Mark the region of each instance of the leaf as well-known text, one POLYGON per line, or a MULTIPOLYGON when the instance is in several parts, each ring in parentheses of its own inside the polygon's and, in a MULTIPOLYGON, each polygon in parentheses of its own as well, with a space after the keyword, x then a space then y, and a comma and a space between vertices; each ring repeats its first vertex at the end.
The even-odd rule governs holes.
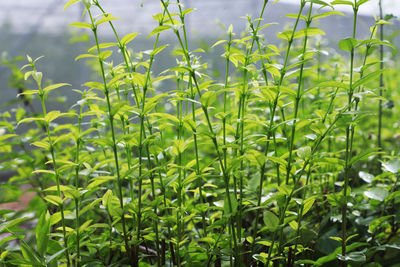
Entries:
POLYGON ((46 114, 45 119, 46 122, 49 123, 54 120, 58 118, 60 115, 61 117, 61 115, 60 111, 56 110, 57 111, 52 111, 46 114))
POLYGON ((65 10, 67 8, 71 5, 81 1, 82 0, 70 0, 64 5, 63 10, 65 10))
POLYGON ((275 163, 279 164, 283 166, 286 166, 287 164, 287 162, 283 159, 279 157, 275 157, 269 156, 265 158, 272 161, 275 163))
POLYGON ((57 83, 59 84, 55 84, 45 87, 43 90, 43 91, 45 94, 48 93, 53 90, 63 86, 71 86, 70 84, 66 83, 57 83))
POLYGON ((312 207, 315 201, 315 196, 311 196, 313 197, 310 197, 305 200, 304 199, 303 206, 303 211, 302 215, 305 215, 312 207))
POLYGON ((329 11, 321 14, 315 15, 311 18, 314 19, 312 20, 317 19, 333 15, 339 15, 343 16, 345 15, 341 12, 337 11, 329 11))
POLYGON ((285 40, 290 40, 292 36, 293 31, 291 30, 286 31, 277 33, 277 37, 285 40))
POLYGON ((270 231, 274 231, 277 229, 279 224, 279 220, 277 216, 273 213, 269 211, 265 211, 263 215, 263 220, 265 225, 270 231))
POLYGON ((339 48, 342 50, 350 52, 357 46, 357 41, 355 39, 351 38, 348 38, 340 40, 339 44, 339 48))
POLYGON ((47 249, 47 244, 49 239, 50 227, 50 216, 49 211, 45 210, 40 217, 36 227, 36 232, 37 250, 39 255, 43 257, 44 256, 47 249))
POLYGON ((341 82, 331 81, 325 81, 320 83, 314 87, 312 88, 316 88, 318 87, 323 88, 325 87, 340 88, 348 89, 350 87, 346 84, 341 82))
POLYGON ((111 14, 103 14, 104 17, 97 21, 95 24, 97 26, 106 22, 108 22, 114 20, 121 19, 118 17, 112 17, 111 14))
MULTIPOLYGON (((103 43, 99 44, 99 49, 107 48, 110 47, 115 46, 118 44, 116 43, 103 43)), ((96 50, 97 50, 97 45, 96 45, 92 46, 92 47, 88 49, 89 54, 90 53, 96 50)))
POLYGON ((205 107, 209 107, 211 105, 216 101, 217 97, 216 93, 212 91, 207 91, 201 96, 200 100, 201 104, 205 107))
POLYGON ((328 6, 333 8, 330 4, 324 1, 320 0, 309 0, 309 2, 316 4, 317 4, 321 5, 325 7, 328 6))
POLYGON ((378 70, 376 71, 371 73, 365 76, 353 84, 353 88, 356 88, 361 85, 373 80, 377 80, 375 79, 380 76, 385 70, 378 70))
POLYGON ((36 170, 32 172, 32 174, 41 173, 45 173, 55 175, 55 172, 51 170, 36 170))
POLYGON ((366 3, 370 1, 371 0, 358 0, 356 4, 357 7, 361 6, 361 5, 366 3))
POLYGON ((49 143, 44 141, 36 141, 31 144, 32 145, 33 145, 37 147, 45 149, 49 149, 50 147, 49 143))
POLYGON ((170 45, 167 44, 162 46, 161 46, 152 51, 151 54, 153 56, 157 55, 159 53, 167 47, 170 45))
POLYGON ((20 93, 17 95, 18 97, 22 95, 30 95, 39 94, 39 90, 25 90, 24 92, 20 93))
POLYGON ((366 197, 380 201, 384 201, 387 196, 388 196, 388 192, 386 189, 378 187, 374 187, 376 188, 369 189, 369 190, 364 192, 364 194, 366 197))
POLYGON ((8 230, 14 226, 18 225, 25 221, 29 219, 30 218, 25 217, 23 218, 18 218, 13 220, 7 221, 3 223, 0 224, 0 233, 2 233, 6 230, 8 233, 8 230))
POLYGON ((98 57, 103 60, 111 56, 112 55, 112 51, 108 50, 104 51, 103 51, 99 53, 98 57))
POLYGON ((300 158, 305 159, 309 157, 310 157, 311 153, 311 147, 307 146, 306 147, 302 147, 298 149, 297 149, 296 153, 300 158))
POLYGON ((211 46, 211 48, 213 48, 223 43, 226 43, 228 41, 226 40, 220 40, 218 41, 211 46))
POLYGON ((310 28, 307 28, 297 31, 294 36, 295 40, 297 38, 300 38, 306 36, 323 35, 327 34, 325 32, 318 28, 308 27, 310 28))
POLYGON ((347 261, 360 262, 364 262, 366 261, 366 257, 364 253, 362 252, 352 252, 350 253, 349 253, 344 256, 340 254, 337 255, 337 257, 339 260, 347 262, 347 261))
POLYGON ((153 35, 161 33, 163 31, 167 30, 171 28, 171 26, 161 25, 163 26, 159 26, 154 29, 148 36, 147 39, 153 35))
POLYGON ((361 41, 358 45, 358 46, 369 45, 370 47, 373 46, 383 45, 391 47, 392 49, 396 49, 396 47, 388 41, 384 40, 383 41, 378 39, 366 39, 368 40, 361 41))
POLYGON ((140 34, 138 33, 130 33, 126 35, 120 40, 121 44, 125 46, 125 45, 131 41, 140 34))
POLYGON ((189 9, 185 9, 182 13, 183 17, 184 16, 192 12, 198 10, 194 8, 187 8, 189 9))
POLYGON ((336 0, 332 2, 331 1, 331 5, 338 5, 340 4, 353 6, 353 3, 351 1, 343 0, 336 0))
POLYGON ((229 205, 229 201, 228 196, 225 196, 224 205, 224 211, 225 215, 232 216, 236 214, 237 210, 237 201, 233 193, 231 193, 229 194, 230 200, 231 205, 229 205))
POLYGON ((87 189, 93 189, 93 188, 106 182, 109 181, 113 180, 116 177, 112 176, 101 176, 93 178, 91 183, 87 186, 87 189))
POLYGON ((359 173, 359 177, 364 181, 368 183, 371 183, 374 179, 375 177, 371 174, 361 171, 359 173))
POLYGON ((83 58, 97 58, 97 56, 92 54, 82 54, 78 56, 75 58, 75 62, 76 61, 83 58))
POLYGON ((388 162, 382 163, 382 166, 384 170, 395 174, 399 173, 400 167, 400 159, 393 159, 388 162))
POLYGON ((44 199, 49 202, 57 206, 61 205, 63 202, 63 201, 59 196, 51 195, 47 195, 49 196, 45 196, 44 199))
POLYGON ((363 160, 368 157, 382 153, 378 151, 381 149, 377 148, 371 148, 373 149, 368 149, 363 151, 352 158, 351 157, 350 164, 351 165, 352 165, 358 161, 363 160))
POLYGON ((91 29, 92 27, 93 26, 89 23, 83 22, 75 22, 68 25, 79 28, 87 28, 91 29))
POLYGON ((41 263, 40 259, 35 251, 23 240, 21 240, 21 243, 20 248, 24 259, 28 260, 31 266, 45 266, 45 265, 41 263))

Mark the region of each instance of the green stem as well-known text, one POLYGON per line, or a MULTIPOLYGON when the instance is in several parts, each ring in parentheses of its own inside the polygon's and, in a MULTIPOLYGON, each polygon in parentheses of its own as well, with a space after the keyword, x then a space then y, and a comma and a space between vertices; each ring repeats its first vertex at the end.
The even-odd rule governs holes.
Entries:
MULTIPOLYGON (((225 165, 224 165, 222 156, 220 152, 219 146, 217 142, 216 135, 212 126, 209 113, 207 107, 203 105, 200 105, 206 118, 207 123, 208 127, 211 137, 213 143, 216 151, 219 164, 222 171, 223 176, 225 185, 225 193, 227 197, 228 203, 228 209, 231 215, 233 210, 229 190, 229 177, 225 165)), ((190 73, 194 82, 197 93, 201 99, 201 93, 199 85, 194 71, 191 65, 190 55, 183 44, 181 37, 178 30, 173 30, 178 39, 180 45, 184 53, 188 67, 191 70, 190 73)), ((234 249, 236 257, 234 258, 239 259, 238 255, 236 235, 234 225, 232 218, 230 218, 232 233, 232 237, 234 244, 234 249)), ((166 12, 172 23, 174 23, 171 15, 164 0, 160 0, 166 12)))
MULTIPOLYGON (((107 104, 108 116, 110 124, 111 131, 112 137, 112 146, 114 157, 116 172, 117 176, 118 190, 118 194, 120 206, 122 213, 121 218, 124 238, 125 248, 128 254, 129 260, 131 266, 138 266, 137 264, 135 265, 132 261, 131 249, 129 243, 126 226, 125 213, 123 199, 122 184, 119 166, 119 161, 114 126, 114 119, 112 113, 111 103, 105 73, 103 60, 99 57, 99 63, 101 71, 102 81, 103 79, 104 91, 105 95, 107 104)), ((100 49, 96 26, 90 10, 88 7, 87 11, 89 15, 96 44, 98 56, 100 53, 100 49)))
MULTIPOLYGON (((342 208, 342 256, 346 256, 346 250, 347 228, 347 191, 349 183, 351 165, 350 165, 352 145, 353 141, 354 133, 354 129, 351 123, 346 129, 346 145, 345 156, 344 183, 343 194, 345 201, 344 205, 342 208)), ((352 48, 350 54, 350 78, 349 83, 348 104, 349 112, 351 109, 351 104, 353 101, 353 95, 354 91, 353 84, 353 72, 354 62, 355 50, 356 49, 352 48)), ((358 8, 356 5, 356 0, 355 0, 353 10, 354 14, 353 23, 353 31, 352 38, 355 39, 356 32, 357 16, 358 8)), ((347 263, 344 261, 342 261, 342 266, 347 266, 347 263)))
MULTIPOLYGON (((273 130, 275 113, 278 105, 278 101, 280 96, 280 87, 282 84, 286 73, 286 69, 288 62, 289 55, 294 38, 295 33, 301 16, 302 11, 305 5, 305 1, 302 0, 293 29, 290 39, 288 41, 288 45, 286 51, 285 57, 284 64, 281 70, 281 75, 277 85, 278 92, 277 90, 276 96, 273 102, 270 106, 270 119, 267 131, 267 141, 266 146, 264 151, 264 155, 267 156, 269 152, 270 142, 270 138, 274 135, 273 130)), ((266 166, 266 162, 264 162, 260 169, 260 176, 261 174, 260 181, 258 186, 257 199, 257 206, 260 207, 261 205, 262 193, 265 177, 266 166)), ((260 216, 260 209, 257 209, 253 232, 253 236, 252 253, 254 253, 255 244, 255 240, 257 235, 258 227, 258 219, 260 216)), ((272 253, 273 244, 270 249, 270 253, 272 253)), ((275 232, 274 231, 273 243, 275 236, 275 232)))
MULTIPOLYGON (((60 186, 60 177, 58 171, 58 166, 56 162, 56 159, 54 150, 54 146, 50 131, 50 127, 49 122, 45 121, 45 126, 48 140, 49 144, 49 148, 51 155, 53 167, 55 173, 57 192, 57 196, 62 200, 62 196, 60 186)), ((60 202, 59 206, 61 217, 61 219, 63 235, 65 251, 66 258, 67 262, 67 266, 71 265, 68 247, 68 241, 67 237, 65 220, 64 211, 64 204, 60 202)), ((43 116, 43 118, 46 118, 47 113, 46 109, 45 100, 45 96, 42 88, 40 82, 38 82, 39 94, 40 99, 41 101, 43 116)), ((36 73, 36 70, 33 62, 32 64, 32 68, 36 73)))

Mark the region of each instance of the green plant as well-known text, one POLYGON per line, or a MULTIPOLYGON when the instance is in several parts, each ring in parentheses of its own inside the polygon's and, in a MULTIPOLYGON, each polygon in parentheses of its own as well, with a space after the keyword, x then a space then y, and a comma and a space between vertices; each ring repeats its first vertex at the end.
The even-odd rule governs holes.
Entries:
POLYGON ((400 129, 395 117, 398 107, 385 108, 384 83, 390 91, 390 99, 400 99, 396 87, 400 81, 395 73, 400 68, 393 62, 382 63, 384 46, 395 50, 394 44, 383 40, 383 13, 372 26, 370 34, 363 40, 356 40, 358 10, 366 0, 340 1, 300 0, 298 12, 286 16, 295 20, 287 30, 276 33, 282 43, 275 45, 268 42, 273 23, 264 24, 265 12, 271 3, 263 0, 257 18, 246 16, 247 30, 239 35, 230 25, 225 37, 208 48, 192 50, 191 37, 186 27, 186 19, 195 9, 186 9, 180 1, 160 0, 161 11, 153 16, 157 25, 147 37, 155 39, 151 50, 139 51, 133 48, 137 32, 120 37, 113 21, 119 19, 106 12, 98 0, 70 0, 64 5, 83 4, 90 22, 72 22, 71 26, 91 31, 93 46, 75 60, 88 60, 96 78, 83 84, 81 89, 74 89, 81 97, 68 111, 48 110, 49 94, 67 83, 49 84, 37 69, 36 62, 28 56, 30 70, 22 74, 12 61, 4 62, 14 70, 15 86, 24 88, 19 94, 30 101, 39 100, 43 113, 37 114, 18 108, 2 114, 0 138, 1 145, 1 169, 14 169, 18 173, 3 185, 9 190, 0 194, 1 202, 9 202, 14 192, 22 194, 19 184, 30 183, 37 194, 28 210, 35 214, 30 218, 23 212, 1 211, 4 218, 0 225, 0 234, 9 233, 0 242, 0 266, 265 266, 339 266, 386 266, 399 256, 399 149, 395 142, 400 129), (326 47, 322 39, 327 33, 314 26, 316 20, 344 14, 334 10, 335 5, 350 5, 353 10, 352 37, 341 40, 338 47, 347 54, 339 54, 335 48, 326 47), (201 56, 212 49, 222 53, 224 77, 216 77, 201 56), (154 72, 154 66, 169 49, 177 64, 159 73, 154 72), (110 27, 116 42, 102 42, 100 27, 110 27), (170 47, 159 43, 168 30, 174 34, 176 43, 170 47), (35 232, 23 228, 26 222, 36 223, 35 232), (28 80, 36 81, 36 88, 26 89, 28 80), (377 118, 369 116, 375 110, 376 102, 379 106, 377 118), (24 133, 19 127, 37 125, 24 133), (368 129, 378 129, 377 134, 371 137, 368 129))

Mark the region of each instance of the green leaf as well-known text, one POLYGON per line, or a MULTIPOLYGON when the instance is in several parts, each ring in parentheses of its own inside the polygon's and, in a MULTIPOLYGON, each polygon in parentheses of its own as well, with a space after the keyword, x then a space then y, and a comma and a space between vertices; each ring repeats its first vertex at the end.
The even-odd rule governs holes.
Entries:
POLYGON ((320 83, 314 87, 312 88, 318 88, 318 87, 322 88, 326 87, 337 88, 342 88, 347 89, 350 87, 346 84, 341 82, 331 81, 325 81, 320 83))
POLYGON ((46 114, 45 119, 45 121, 49 123, 54 120, 58 118, 60 115, 61 117, 61 112, 57 110, 56 111, 52 111, 46 114))
POLYGON ((318 28, 308 27, 310 28, 307 28, 297 31, 294 36, 294 39, 303 37, 307 35, 308 36, 321 35, 325 35, 325 32, 322 30, 318 28))
MULTIPOLYGON (((118 45, 116 44, 118 43, 113 43, 114 42, 110 43, 100 43, 99 46, 100 49, 106 48, 114 46, 118 45)), ((88 49, 89 54, 90 53, 96 50, 97 50, 97 45, 96 45, 92 46, 92 47, 88 49)))
POLYGON ((99 53, 98 57, 102 60, 104 60, 112 55, 112 51, 108 50, 104 51, 103 51, 99 53))
POLYGON ((75 58, 75 62, 76 61, 83 58, 97 58, 97 56, 92 54, 82 54, 78 56, 75 58))
POLYGON ((371 148, 373 149, 368 149, 364 150, 360 153, 353 157, 350 162, 350 165, 352 165, 358 161, 363 160, 366 158, 375 155, 382 153, 378 151, 381 149, 377 148, 371 148))
POLYGON ((57 83, 59 84, 55 84, 45 87, 43 90, 43 92, 46 94, 55 89, 65 86, 71 86, 70 84, 66 83, 57 83))
POLYGON ((332 1, 331 4, 332 5, 337 5, 341 4, 344 5, 348 5, 353 6, 353 2, 345 0, 334 0, 336 1, 332 1))
POLYGON ((171 28, 171 26, 161 25, 163 26, 159 26, 156 28, 149 34, 147 38, 151 37, 153 35, 161 33, 163 31, 167 30, 171 28))
POLYGON ((279 224, 279 220, 277 216, 273 213, 269 211, 265 211, 263 215, 263 220, 265 225, 270 231, 274 231, 278 228, 279 224))
POLYGON ((18 225, 25 221, 29 219, 30 218, 25 217, 23 218, 18 218, 13 220, 7 221, 3 223, 0 224, 0 233, 3 233, 4 231, 8 232, 8 230, 14 226, 18 225))
POLYGON ((36 227, 37 250, 40 256, 44 256, 47 249, 47 244, 49 239, 50 227, 50 216, 49 211, 45 210, 40 217, 38 223, 36 227))
POLYGON ((87 187, 89 190, 94 188, 108 181, 114 180, 116 178, 113 176, 98 176, 100 177, 96 177, 91 180, 92 181, 87 187))
POLYGON ((223 43, 226 43, 228 41, 226 40, 220 40, 218 41, 211 46, 211 48, 213 48, 223 43))
POLYGON ((18 97, 22 95, 30 95, 39 94, 39 90, 25 90, 24 92, 20 93, 17 95, 18 97))
POLYGON ((25 118, 18 122, 18 125, 24 123, 26 123, 34 121, 44 121, 44 118, 25 118))
POLYGON ((70 0, 64 5, 63 10, 65 10, 67 8, 71 5, 81 1, 82 0, 70 0))
POLYGON ((167 44, 162 46, 161 46, 157 48, 151 52, 151 55, 155 56, 156 55, 166 48, 166 47, 170 46, 167 44))
POLYGON ((201 96, 200 100, 201 104, 205 107, 209 107, 211 105, 216 101, 217 97, 216 93, 212 91, 207 91, 201 96))
POLYGON ((310 197, 305 200, 304 199, 303 206, 303 214, 301 215, 305 215, 312 207, 315 201, 315 196, 311 196, 313 197, 310 197))
POLYGON ((25 260, 29 261, 31 266, 44 266, 46 265, 42 263, 39 257, 35 251, 25 242, 22 240, 20 247, 22 254, 25 260))
POLYGON ((232 216, 236 214, 237 210, 237 201, 233 193, 231 193, 229 194, 231 206, 229 205, 229 201, 228 196, 225 196, 224 205, 224 211, 225 215, 232 216), (232 213, 231 211, 232 208, 232 213))
POLYGON ((350 52, 357 46, 357 41, 355 39, 351 38, 348 38, 340 40, 339 44, 339 48, 342 50, 350 52))
POLYGON ((385 70, 378 70, 376 71, 371 73, 365 76, 359 80, 357 81, 353 84, 353 88, 357 88, 359 86, 371 81, 376 80, 376 78, 380 76, 385 70))
POLYGON ((374 187, 376 188, 369 189, 369 190, 364 192, 364 194, 366 197, 380 201, 384 201, 387 196, 388 196, 388 192, 386 189, 378 187, 374 187))
POLYGON ((58 196, 52 195, 48 195, 44 197, 45 200, 57 206, 61 205, 63 202, 63 200, 58 196))
POLYGON ((83 22, 75 22, 68 25, 79 28, 87 28, 91 29, 92 27, 93 26, 89 23, 83 22))
POLYGON ((126 35, 120 40, 121 44, 125 46, 125 45, 131 41, 140 34, 138 33, 129 33, 126 35))
POLYGON ((292 30, 288 30, 286 31, 277 33, 277 37, 285 40, 290 40, 293 32, 292 30))
POLYGON ((183 17, 184 16, 192 12, 198 10, 194 8, 187 8, 189 9, 185 9, 182 13, 183 17))
POLYGON ((343 16, 345 15, 341 12, 337 11, 329 11, 321 14, 315 15, 311 18, 314 19, 312 20, 317 19, 333 15, 339 15, 343 16))
POLYGON ((370 1, 371 0, 358 0, 356 4, 357 7, 361 6, 361 5, 366 3, 370 1))
POLYGON ((103 14, 104 17, 97 21, 95 24, 97 26, 106 22, 108 22, 114 20, 121 19, 118 17, 112 17, 111 14, 103 14))
POLYGON ((44 141, 36 141, 31 144, 32 145, 33 145, 37 147, 45 149, 49 149, 50 147, 49 143, 44 141))

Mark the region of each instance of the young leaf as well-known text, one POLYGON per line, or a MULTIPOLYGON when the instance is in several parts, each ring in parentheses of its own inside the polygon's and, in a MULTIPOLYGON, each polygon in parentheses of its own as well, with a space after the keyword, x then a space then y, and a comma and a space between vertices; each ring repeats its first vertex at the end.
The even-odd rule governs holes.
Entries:
POLYGON ((348 38, 340 40, 339 44, 339 48, 342 50, 350 52, 356 47, 357 43, 357 41, 355 39, 351 38, 348 38))
POLYGON ((91 29, 92 27, 93 26, 89 23, 83 22, 75 22, 68 25, 79 28, 87 28, 91 29))
POLYGON ((126 35, 120 40, 120 41, 122 45, 125 45, 131 41, 140 34, 138 33, 130 33, 126 35))

